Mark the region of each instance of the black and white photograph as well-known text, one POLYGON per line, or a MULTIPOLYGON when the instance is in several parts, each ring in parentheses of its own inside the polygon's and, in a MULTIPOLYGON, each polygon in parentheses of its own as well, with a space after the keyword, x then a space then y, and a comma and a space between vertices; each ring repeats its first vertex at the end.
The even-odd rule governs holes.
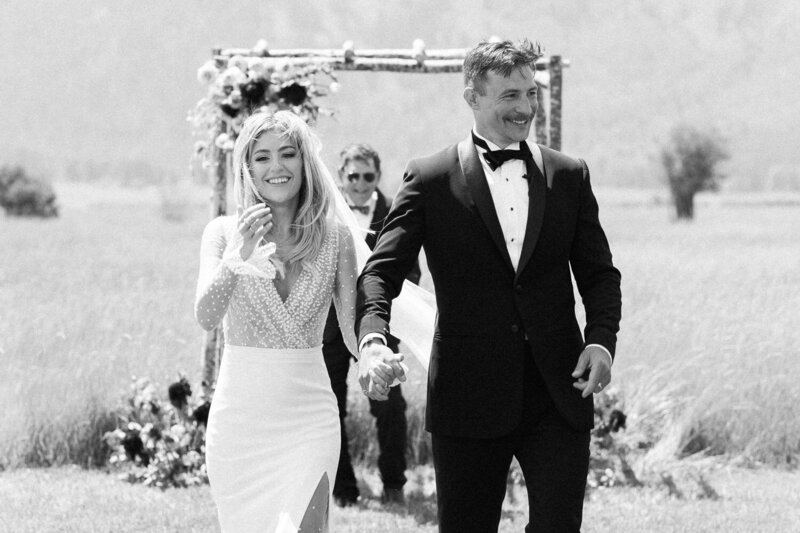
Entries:
POLYGON ((6 0, 0 3, 0 443, 0 532, 395 533, 788 533, 800 531, 800 101, 800 5, 788 0, 627 1, 346 0, 61 2, 6 0))

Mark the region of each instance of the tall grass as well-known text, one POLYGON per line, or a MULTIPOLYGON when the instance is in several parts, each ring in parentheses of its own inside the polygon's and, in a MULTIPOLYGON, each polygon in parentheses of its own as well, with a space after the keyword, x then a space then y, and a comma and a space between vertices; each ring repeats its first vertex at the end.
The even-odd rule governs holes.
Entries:
POLYGON ((201 205, 191 222, 179 225, 166 223, 160 218, 157 204, 127 204, 117 201, 109 205, 94 205, 78 211, 66 207, 61 219, 46 221, 7 219, 0 222, 0 388, 4 397, 0 430, 0 462, 7 464, 96 463, 104 454, 98 435, 114 423, 111 412, 127 388, 132 375, 147 375, 166 384, 182 369, 191 372, 198 369, 202 339, 192 317, 193 286, 196 275, 198 240, 202 231, 204 214, 201 205))
MULTIPOLYGON (((800 377, 800 335, 796 318, 800 299, 800 212, 796 207, 701 205, 694 224, 672 224, 666 206, 620 205, 605 201, 600 210, 623 280, 623 320, 612 384, 624 398, 630 434, 657 445, 650 450, 652 460, 701 451, 739 455, 776 464, 794 463, 800 451, 800 390, 794 385, 800 377)), ((150 377, 165 386, 182 370, 199 380, 203 335, 191 316, 199 240, 208 210, 202 201, 190 202, 177 220, 164 220, 160 201, 114 191, 71 205, 67 194, 61 218, 54 220, 0 219, 0 420, 0 465, 75 463, 89 465, 101 462, 105 452, 98 436, 114 423, 113 410, 134 375, 150 377)), ((428 435, 422 430, 425 376, 417 369, 403 389, 408 401, 413 463, 429 458, 428 435)), ((352 386, 350 431, 355 456, 371 462, 376 454, 373 422, 356 386, 352 386)))
POLYGON ((662 212, 644 208, 604 209, 617 262, 623 274, 623 320, 614 379, 626 400, 630 426, 652 433, 658 443, 651 455, 655 458, 699 452, 735 454, 775 464, 796 463, 800 446, 800 393, 794 385, 800 377, 800 335, 796 320, 800 297, 800 212, 799 208, 729 207, 722 205, 701 211, 693 224, 669 224, 662 212))

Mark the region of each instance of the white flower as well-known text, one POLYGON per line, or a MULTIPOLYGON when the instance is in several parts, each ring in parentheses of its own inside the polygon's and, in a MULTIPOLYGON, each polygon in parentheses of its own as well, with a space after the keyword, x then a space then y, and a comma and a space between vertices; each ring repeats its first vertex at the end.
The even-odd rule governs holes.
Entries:
POLYGON ((248 67, 248 62, 246 58, 240 55, 235 55, 230 57, 227 64, 228 68, 233 68, 233 67, 237 68, 243 72, 247 72, 246 71, 248 67))
POLYGON ((339 83, 334 81, 330 83, 329 88, 330 92, 333 93, 338 93, 340 89, 340 85, 339 83))
POLYGON ((253 48, 253 52, 259 54, 263 55, 264 53, 268 51, 268 42, 264 39, 259 39, 253 48))
POLYGON ((222 150, 233 150, 233 141, 227 133, 220 133, 216 138, 214 143, 216 147, 222 150))
POLYGON ((214 60, 209 60, 199 68, 197 72, 197 78, 200 83, 207 85, 209 85, 215 81, 218 74, 218 71, 215 64, 214 60))
POLYGON ((248 75, 250 79, 265 78, 267 77, 269 70, 267 63, 263 59, 257 58, 251 58, 249 62, 249 66, 248 75))
POLYGON ((195 450, 191 450, 184 456, 183 461, 186 466, 190 466, 199 464, 202 460, 202 456, 195 450))
POLYGON ((233 139, 237 136, 241 129, 246 118, 244 113, 238 113, 235 117, 229 118, 225 115, 225 120, 229 127, 231 131, 235 133, 235 135, 231 137, 230 143, 226 145, 226 150, 232 150, 234 143, 233 139))
POLYGON ((224 103, 228 104, 234 109, 240 109, 242 105, 242 97, 241 93, 238 89, 232 91, 224 103))
POLYGON ((236 67, 229 67, 222 73, 221 77, 222 85, 225 86, 237 86, 245 82, 247 78, 244 72, 240 68, 236 67))

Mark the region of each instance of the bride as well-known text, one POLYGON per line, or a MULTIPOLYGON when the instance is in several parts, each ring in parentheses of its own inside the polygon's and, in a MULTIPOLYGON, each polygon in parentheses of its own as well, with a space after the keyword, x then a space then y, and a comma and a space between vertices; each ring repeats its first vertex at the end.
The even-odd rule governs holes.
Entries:
MULTIPOLYGON (((202 238, 200 268, 195 305, 196 319, 205 330, 223 322, 225 345, 206 435, 207 471, 223 532, 270 532, 327 531, 329 502, 340 449, 338 409, 321 352, 321 338, 332 297, 345 341, 351 353, 358 354, 353 324, 359 259, 353 233, 358 226, 319 157, 319 142, 302 119, 287 110, 275 113, 256 113, 246 121, 234 147, 233 158, 237 215, 216 218, 207 225, 202 238)), ((401 356, 375 363, 375 397, 389 392, 384 385, 396 375, 401 356)))

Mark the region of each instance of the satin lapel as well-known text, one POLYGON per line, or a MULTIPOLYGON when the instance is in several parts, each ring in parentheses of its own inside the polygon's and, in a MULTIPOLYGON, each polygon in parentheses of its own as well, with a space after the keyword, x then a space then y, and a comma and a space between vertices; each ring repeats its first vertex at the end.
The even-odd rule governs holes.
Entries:
MULTIPOLYGON (((544 175, 533 161, 528 161, 526 165, 529 178, 529 201, 528 214, 524 239, 516 278, 522 272, 533 254, 540 232, 542 225, 546 201, 547 182, 544 175)), ((544 151, 542 151, 542 160, 545 174, 548 172, 548 165, 544 151)))
POLYGON ((466 180, 471 197, 494 242, 509 268, 514 269, 511 261, 496 211, 493 203, 492 198, 480 160, 471 138, 468 138, 458 144, 459 160, 463 174, 466 180))

